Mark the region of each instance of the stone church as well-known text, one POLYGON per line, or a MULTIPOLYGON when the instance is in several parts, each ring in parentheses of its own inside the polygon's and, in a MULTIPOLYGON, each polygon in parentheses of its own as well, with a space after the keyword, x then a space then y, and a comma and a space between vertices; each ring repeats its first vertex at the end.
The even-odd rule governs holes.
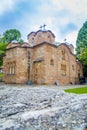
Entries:
POLYGON ((35 32, 32 32, 27 36, 28 42, 22 44, 15 42, 10 43, 7 45, 6 54, 3 59, 3 81, 6 83, 26 83, 29 81, 31 81, 36 84, 53 84, 57 81, 60 85, 73 84, 77 83, 79 80, 79 78, 83 76, 82 66, 80 62, 77 59, 76 61, 76 57, 74 53, 74 48, 72 44, 64 43, 63 43, 56 45, 55 42, 55 35, 49 30, 39 30, 35 32))

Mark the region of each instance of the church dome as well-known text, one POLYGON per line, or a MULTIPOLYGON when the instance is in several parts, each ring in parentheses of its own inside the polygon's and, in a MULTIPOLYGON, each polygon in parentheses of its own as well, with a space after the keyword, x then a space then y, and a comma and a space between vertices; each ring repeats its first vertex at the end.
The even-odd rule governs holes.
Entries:
POLYGON ((28 34, 27 39, 28 37, 28 43, 34 45, 41 44, 39 43, 47 42, 53 44, 55 41, 55 35, 49 30, 39 30, 35 32, 30 32, 32 33, 28 34))

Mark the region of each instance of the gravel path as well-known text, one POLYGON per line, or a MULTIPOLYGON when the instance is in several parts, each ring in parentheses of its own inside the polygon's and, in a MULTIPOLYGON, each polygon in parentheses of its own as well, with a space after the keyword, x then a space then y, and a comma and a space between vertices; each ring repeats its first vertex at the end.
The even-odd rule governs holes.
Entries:
POLYGON ((44 86, 46 85, 42 86, 38 85, 39 86, 32 85, 34 86, 22 85, 14 85, 16 84, 11 85, 2 83, 0 83, 0 130, 83 130, 83 127, 87 126, 87 94, 78 95, 74 94, 69 94, 64 92, 63 90, 66 88, 81 87, 83 86, 84 88, 84 85, 68 86, 44 86))

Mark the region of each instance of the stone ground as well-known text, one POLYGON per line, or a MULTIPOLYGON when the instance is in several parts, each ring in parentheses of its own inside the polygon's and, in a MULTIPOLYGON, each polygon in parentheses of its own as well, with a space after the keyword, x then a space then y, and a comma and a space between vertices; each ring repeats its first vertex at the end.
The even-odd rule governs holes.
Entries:
POLYGON ((87 94, 75 95, 77 94, 69 94, 64 92, 65 87, 66 88, 81 87, 83 86, 84 88, 84 85, 80 85, 62 86, 45 86, 47 85, 42 86, 38 85, 39 86, 32 85, 34 86, 24 85, 12 85, 1 83, 0 84, 0 130, 83 130, 86 125, 87 127, 87 94))

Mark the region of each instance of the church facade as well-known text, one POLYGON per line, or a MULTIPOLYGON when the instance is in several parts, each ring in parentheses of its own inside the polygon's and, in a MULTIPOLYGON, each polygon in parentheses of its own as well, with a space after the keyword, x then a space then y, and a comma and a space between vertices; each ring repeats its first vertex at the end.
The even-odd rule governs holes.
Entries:
POLYGON ((29 81, 31 81, 36 84, 53 84, 57 81, 60 85, 73 84, 77 83, 79 80, 79 78, 83 76, 82 66, 80 62, 76 60, 76 56, 74 54, 74 48, 72 44, 62 43, 58 45, 54 44, 55 42, 55 35, 49 30, 39 30, 36 32, 32 32, 27 36, 28 40, 28 43, 21 44, 17 43, 10 43, 7 45, 6 54, 3 59, 3 81, 6 83, 26 83, 29 81))

